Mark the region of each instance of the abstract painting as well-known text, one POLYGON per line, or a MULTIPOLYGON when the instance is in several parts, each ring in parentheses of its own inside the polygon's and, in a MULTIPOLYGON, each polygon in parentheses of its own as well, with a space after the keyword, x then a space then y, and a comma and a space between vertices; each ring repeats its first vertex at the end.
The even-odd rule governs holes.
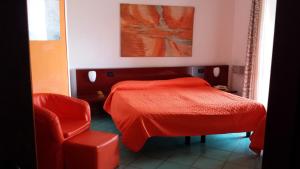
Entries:
POLYGON ((185 57, 192 56, 193 29, 194 19, 194 7, 171 6, 153 5, 122 4, 120 5, 121 35, 121 56, 124 57, 185 57))

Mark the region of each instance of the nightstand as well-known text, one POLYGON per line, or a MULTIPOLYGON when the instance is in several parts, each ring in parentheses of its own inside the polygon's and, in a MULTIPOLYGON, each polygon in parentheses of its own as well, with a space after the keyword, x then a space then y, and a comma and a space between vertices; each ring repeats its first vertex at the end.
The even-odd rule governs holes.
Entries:
POLYGON ((94 92, 96 93, 84 94, 78 95, 78 98, 84 100, 88 102, 90 106, 92 112, 96 111, 100 111, 103 112, 103 105, 105 101, 107 96, 105 95, 101 92, 94 92))

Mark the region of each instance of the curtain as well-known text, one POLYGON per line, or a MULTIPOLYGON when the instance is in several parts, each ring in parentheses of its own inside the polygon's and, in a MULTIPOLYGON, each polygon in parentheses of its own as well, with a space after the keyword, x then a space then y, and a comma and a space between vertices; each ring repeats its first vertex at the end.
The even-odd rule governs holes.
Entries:
POLYGON ((252 0, 252 3, 250 15, 250 21, 248 31, 248 39, 247 46, 246 61, 244 75, 244 79, 242 96, 247 98, 254 99, 255 97, 256 80, 257 68, 257 59, 258 51, 259 31, 261 14, 262 4, 262 0, 252 0))

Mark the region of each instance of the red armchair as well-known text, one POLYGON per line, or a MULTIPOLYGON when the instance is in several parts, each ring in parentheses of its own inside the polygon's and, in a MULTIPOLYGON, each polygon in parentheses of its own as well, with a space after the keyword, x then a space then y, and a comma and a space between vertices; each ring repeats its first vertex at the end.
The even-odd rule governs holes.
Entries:
POLYGON ((63 161, 63 142, 76 135, 90 128, 90 108, 87 102, 78 99, 56 94, 49 94, 44 93, 40 94, 33 94, 33 100, 35 116, 35 120, 37 152, 38 169, 63 169, 64 166, 63 161))

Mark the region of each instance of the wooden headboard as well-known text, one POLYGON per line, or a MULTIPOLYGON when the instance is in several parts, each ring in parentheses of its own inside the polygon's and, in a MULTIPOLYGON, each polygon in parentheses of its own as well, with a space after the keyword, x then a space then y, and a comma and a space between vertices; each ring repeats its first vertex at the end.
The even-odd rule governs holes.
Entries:
POLYGON ((214 65, 212 66, 199 66, 177 67, 169 67, 147 68, 123 68, 101 69, 76 69, 77 94, 78 96, 82 95, 86 95, 93 94, 100 90, 106 95, 109 93, 111 88, 115 83, 126 80, 160 80, 176 78, 181 77, 194 76, 201 77, 208 81, 212 85, 228 85, 228 65, 214 65), (97 77, 95 82, 90 82, 88 76, 88 71, 96 71, 96 75, 97 77), (216 66, 220 68, 220 73, 218 77, 214 77, 213 70, 216 66))

